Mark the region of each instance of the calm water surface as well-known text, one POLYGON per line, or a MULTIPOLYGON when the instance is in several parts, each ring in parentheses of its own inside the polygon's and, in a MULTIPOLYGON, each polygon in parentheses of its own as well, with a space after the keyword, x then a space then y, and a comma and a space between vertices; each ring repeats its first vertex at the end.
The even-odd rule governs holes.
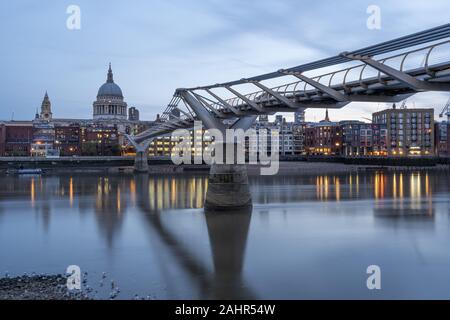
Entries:
POLYGON ((25 273, 64 273, 68 265, 79 265, 83 272, 88 272, 88 284, 98 291, 97 298, 108 298, 111 279, 121 288, 120 298, 133 298, 135 294, 160 299, 193 299, 236 298, 279 299, 342 298, 450 298, 450 176, 448 172, 378 173, 296 177, 254 177, 250 179, 254 203, 253 211, 230 214, 205 213, 202 207, 207 186, 207 175, 178 176, 88 175, 28 177, 2 177, 0 187, 0 272, 18 275, 25 273), (374 263, 382 269, 382 291, 373 292, 366 288, 366 268, 374 263), (104 286, 100 284, 103 272, 108 274, 104 286))

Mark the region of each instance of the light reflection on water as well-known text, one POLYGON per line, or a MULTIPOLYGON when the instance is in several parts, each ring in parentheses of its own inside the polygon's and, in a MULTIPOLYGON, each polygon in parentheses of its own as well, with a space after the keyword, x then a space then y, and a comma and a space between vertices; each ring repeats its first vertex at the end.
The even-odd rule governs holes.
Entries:
MULTIPOLYGON (((105 270, 122 288, 122 298, 131 298, 136 294, 161 298, 187 299, 206 298, 414 298, 450 298, 450 286, 438 279, 448 279, 446 271, 450 265, 450 255, 447 244, 450 240, 449 205, 449 176, 447 172, 406 172, 388 173, 380 172, 358 174, 264 177, 250 177, 254 206, 253 212, 237 212, 233 214, 205 213, 202 208, 208 184, 207 175, 171 176, 96 175, 5 177, 0 187, 0 273, 7 270, 14 275, 29 272, 62 273, 69 264, 76 264, 89 273, 94 287, 105 270), (369 292, 365 287, 365 269, 370 263, 382 266, 385 288, 381 293, 369 292)), ((106 289, 98 287, 100 297, 107 297, 106 289)))

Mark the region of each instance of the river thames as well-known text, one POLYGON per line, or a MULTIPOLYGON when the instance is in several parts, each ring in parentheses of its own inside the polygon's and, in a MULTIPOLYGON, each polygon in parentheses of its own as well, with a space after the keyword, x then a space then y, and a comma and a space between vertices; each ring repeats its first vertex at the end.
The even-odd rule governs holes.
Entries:
POLYGON ((63 274, 69 265, 78 265, 86 276, 86 284, 93 288, 96 298, 109 298, 112 280, 120 289, 119 299, 130 299, 136 296, 154 299, 369 299, 450 299, 450 175, 448 171, 394 172, 378 172, 299 176, 249 177, 254 205, 252 212, 236 212, 229 214, 206 212, 202 208, 208 184, 207 174, 174 175, 88 174, 2 177, 0 189, 0 275, 8 273, 12 276, 26 274, 63 274), (382 290, 368 290, 366 268, 376 264, 381 267, 382 290))

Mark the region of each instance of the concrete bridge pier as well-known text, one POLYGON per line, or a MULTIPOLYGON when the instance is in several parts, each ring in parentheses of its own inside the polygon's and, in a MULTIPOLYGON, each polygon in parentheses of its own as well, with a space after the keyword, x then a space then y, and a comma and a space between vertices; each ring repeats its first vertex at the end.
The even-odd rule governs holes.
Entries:
POLYGON ((133 139, 134 138, 129 135, 125 135, 125 136, 135 149, 136 153, 134 165, 134 169, 135 173, 148 173, 149 168, 148 163, 148 151, 149 147, 153 140, 153 139, 148 140, 143 142, 144 143, 139 143, 133 139))
POLYGON ((205 203, 205 210, 225 211, 240 210, 252 207, 252 199, 249 187, 246 165, 238 165, 214 164, 211 168, 205 203))
POLYGON ((220 144, 223 149, 224 159, 223 164, 217 163, 213 163, 211 166, 205 203, 205 209, 208 210, 223 211, 244 210, 252 207, 252 199, 250 191, 247 172, 247 168, 245 164, 238 164, 236 156, 236 152, 240 145, 236 144, 231 145, 234 149, 234 164, 226 164, 225 160, 226 156, 225 150, 227 144, 220 144))
POLYGON ((148 173, 149 169, 148 162, 148 148, 139 147, 141 148, 136 148, 136 153, 134 167, 134 171, 137 173, 148 173))

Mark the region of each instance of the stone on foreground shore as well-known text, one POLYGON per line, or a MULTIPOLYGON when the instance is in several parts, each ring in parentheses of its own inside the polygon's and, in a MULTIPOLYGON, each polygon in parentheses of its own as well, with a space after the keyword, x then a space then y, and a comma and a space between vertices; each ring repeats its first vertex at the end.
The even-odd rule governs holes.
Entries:
POLYGON ((81 292, 70 292, 66 287, 67 278, 61 275, 57 275, 55 276, 25 276, 13 278, 6 278, 0 279, 0 300, 89 300, 88 296, 81 292))

